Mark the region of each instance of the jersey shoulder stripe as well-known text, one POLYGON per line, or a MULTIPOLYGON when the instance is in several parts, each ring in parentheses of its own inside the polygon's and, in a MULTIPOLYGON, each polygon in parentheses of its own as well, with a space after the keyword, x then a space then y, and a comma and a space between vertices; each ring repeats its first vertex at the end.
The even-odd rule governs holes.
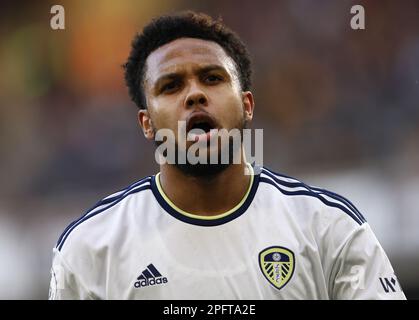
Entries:
POLYGON ((272 185, 282 193, 286 195, 304 195, 313 197, 318 199, 328 206, 338 208, 348 215, 360 225, 361 225, 367 221, 363 216, 349 200, 337 194, 321 188, 312 187, 294 178, 275 173, 266 168, 262 168, 261 181, 272 185))
POLYGON ((264 167, 263 169, 277 178, 283 181, 283 183, 287 184, 287 183, 291 186, 302 185, 309 189, 310 189, 326 196, 327 197, 331 197, 337 199, 338 199, 347 205, 351 210, 355 211, 358 217, 365 222, 366 222, 366 220, 361 213, 355 206, 351 201, 340 195, 331 191, 324 189, 312 186, 309 186, 302 182, 292 177, 277 173, 269 169, 264 167))
POLYGON ((61 242, 62 239, 66 233, 72 226, 91 212, 96 209, 100 207, 110 203, 116 200, 121 196, 128 190, 139 185, 140 185, 146 181, 150 181, 152 177, 147 177, 145 178, 133 183, 127 187, 99 201, 92 207, 86 211, 84 215, 83 215, 78 219, 72 222, 64 231, 59 238, 57 244, 61 242))
POLYGON ((116 192, 115 193, 108 196, 101 200, 97 203, 91 208, 87 211, 90 211, 98 207, 99 206, 109 203, 117 199, 124 194, 127 190, 131 190, 133 188, 142 184, 147 181, 151 181, 151 177, 147 177, 133 183, 127 187, 116 192))
POLYGON ((76 227, 85 221, 98 214, 107 210, 115 205, 131 194, 137 193, 144 190, 151 189, 150 182, 152 177, 148 177, 132 184, 126 188, 103 199, 98 202, 83 215, 79 218, 68 225, 57 241, 56 248, 60 251, 68 236, 76 227))

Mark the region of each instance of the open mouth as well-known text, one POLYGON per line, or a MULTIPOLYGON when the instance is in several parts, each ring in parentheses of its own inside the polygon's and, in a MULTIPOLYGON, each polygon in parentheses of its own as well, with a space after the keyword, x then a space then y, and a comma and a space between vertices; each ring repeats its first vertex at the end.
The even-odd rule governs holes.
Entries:
POLYGON ((211 129, 217 129, 218 127, 216 122, 213 117, 208 114, 204 112, 194 112, 187 121, 187 125, 186 129, 188 135, 191 139, 196 141, 205 139, 207 141, 210 137, 210 133, 211 129))
POLYGON ((194 124, 193 124, 191 129, 190 132, 192 132, 195 130, 193 129, 198 129, 202 130, 206 133, 213 129, 213 128, 210 123, 206 122, 198 122, 194 124))

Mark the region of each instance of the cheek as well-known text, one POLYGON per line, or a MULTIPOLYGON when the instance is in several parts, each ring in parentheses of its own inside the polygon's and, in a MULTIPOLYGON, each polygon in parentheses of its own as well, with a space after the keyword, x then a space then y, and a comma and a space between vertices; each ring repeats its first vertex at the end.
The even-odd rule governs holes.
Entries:
POLYGON ((176 108, 173 101, 167 101, 167 99, 153 99, 149 105, 151 111, 151 116, 154 126, 156 130, 165 128, 166 129, 177 130, 177 122, 179 118, 178 112, 180 108, 176 108))
POLYGON ((241 100, 241 97, 236 94, 229 93, 231 94, 224 96, 224 99, 220 100, 218 105, 220 106, 219 113, 219 120, 223 126, 228 129, 231 129, 241 123, 243 116, 243 104, 241 100))

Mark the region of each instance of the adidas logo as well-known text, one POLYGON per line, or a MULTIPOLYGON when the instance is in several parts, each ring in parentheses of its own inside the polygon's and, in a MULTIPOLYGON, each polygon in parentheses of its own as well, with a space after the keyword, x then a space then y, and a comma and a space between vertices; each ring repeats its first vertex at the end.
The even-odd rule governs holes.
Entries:
POLYGON ((163 284, 168 282, 167 278, 162 276, 159 271, 155 268, 153 264, 149 264, 147 267, 141 274, 137 279, 138 281, 135 282, 134 285, 135 288, 139 288, 149 286, 160 284, 163 284))

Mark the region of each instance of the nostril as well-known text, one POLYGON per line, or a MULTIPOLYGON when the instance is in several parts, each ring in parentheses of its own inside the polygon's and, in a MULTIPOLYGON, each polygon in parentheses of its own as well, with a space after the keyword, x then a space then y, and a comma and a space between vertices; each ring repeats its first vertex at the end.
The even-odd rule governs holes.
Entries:
POLYGON ((187 107, 191 107, 196 104, 202 105, 206 105, 207 103, 207 98, 202 94, 192 95, 188 97, 186 101, 186 105, 187 107))

